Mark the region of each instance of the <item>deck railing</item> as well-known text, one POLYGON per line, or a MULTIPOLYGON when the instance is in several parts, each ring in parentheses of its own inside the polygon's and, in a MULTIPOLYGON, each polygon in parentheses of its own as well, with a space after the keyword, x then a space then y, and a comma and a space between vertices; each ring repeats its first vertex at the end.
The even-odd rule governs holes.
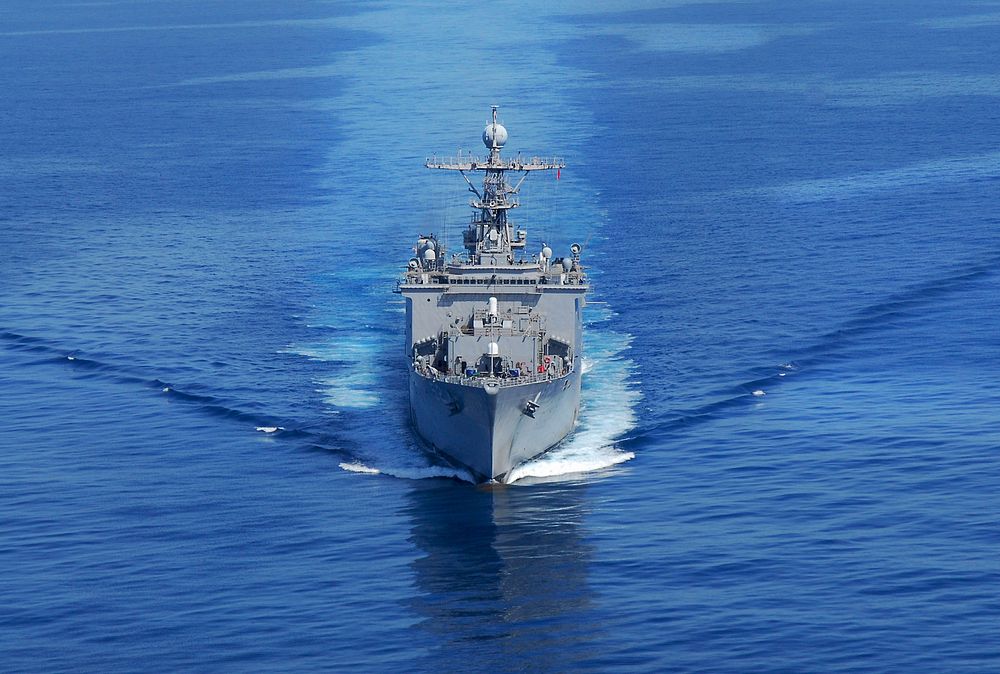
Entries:
POLYGON ((491 162, 489 158, 470 155, 446 156, 439 156, 435 155, 426 159, 425 166, 429 168, 457 170, 474 170, 497 169, 520 171, 555 169, 565 168, 564 158, 559 157, 521 156, 507 157, 491 162))
POLYGON ((536 373, 528 373, 515 377, 479 376, 471 377, 460 375, 446 375, 432 368, 428 368, 424 371, 414 370, 420 375, 431 380, 460 385, 484 388, 488 386, 509 387, 540 382, 561 380, 573 373, 574 367, 570 366, 566 371, 560 374, 536 373))

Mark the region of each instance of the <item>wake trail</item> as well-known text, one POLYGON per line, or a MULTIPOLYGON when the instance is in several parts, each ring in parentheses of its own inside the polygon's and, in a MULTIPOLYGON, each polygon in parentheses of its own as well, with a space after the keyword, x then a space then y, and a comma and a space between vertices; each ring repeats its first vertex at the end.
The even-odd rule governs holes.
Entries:
POLYGON ((995 275, 1000 266, 1000 253, 996 253, 943 276, 910 286, 860 310, 836 328, 818 336, 813 343, 787 354, 780 366, 764 366, 750 373, 758 376, 711 393, 716 399, 699 406, 677 412, 673 418, 642 430, 636 435, 636 439, 673 432, 690 426, 711 421, 734 409, 744 409, 749 405, 758 404, 761 397, 793 376, 799 376, 834 359, 843 350, 858 339, 892 329, 896 320, 915 317, 917 309, 924 308, 952 294, 960 292, 972 284, 995 275))
POLYGON ((6 349, 23 353, 40 354, 45 357, 29 361, 25 365, 59 365, 88 373, 88 376, 119 384, 139 387, 156 391, 172 400, 184 402, 204 414, 218 418, 232 420, 252 426, 256 431, 282 438, 304 441, 313 446, 328 451, 335 451, 336 439, 330 434, 313 428, 313 424, 306 424, 293 419, 280 419, 247 411, 241 407, 260 406, 252 401, 243 406, 221 397, 189 391, 162 378, 143 376, 124 366, 112 363, 110 358, 105 360, 87 356, 81 351, 50 342, 42 338, 5 330, 0 332, 0 341, 6 349))

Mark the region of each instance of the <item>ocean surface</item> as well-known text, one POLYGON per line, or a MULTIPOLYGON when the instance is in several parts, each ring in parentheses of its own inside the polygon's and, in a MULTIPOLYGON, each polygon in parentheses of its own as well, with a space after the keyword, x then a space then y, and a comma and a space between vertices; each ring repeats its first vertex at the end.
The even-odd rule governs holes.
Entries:
POLYGON ((155 0, 4 0, 0 12, 0 665, 3 671, 740 672, 1000 672, 1000 3, 983 0, 754 0, 504 3, 155 0), (576 433, 505 486, 478 488, 424 452, 407 425, 402 302, 392 291, 418 233, 435 231, 457 251, 470 212, 462 180, 422 168, 427 155, 482 150, 479 137, 494 102, 511 135, 507 151, 566 157, 562 176, 530 176, 518 214, 533 248, 581 243, 594 286, 587 314, 583 408, 576 433))

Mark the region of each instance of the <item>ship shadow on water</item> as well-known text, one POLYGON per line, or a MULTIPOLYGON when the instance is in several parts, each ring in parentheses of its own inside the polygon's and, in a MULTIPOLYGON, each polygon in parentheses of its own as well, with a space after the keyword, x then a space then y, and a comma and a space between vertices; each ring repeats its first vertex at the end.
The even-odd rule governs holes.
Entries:
POLYGON ((478 662, 494 671, 558 671, 594 655, 587 646, 603 632, 600 624, 594 622, 593 593, 587 578, 593 552, 583 535, 585 484, 563 484, 547 488, 528 489, 502 485, 474 486, 439 479, 416 481, 409 495, 410 503, 406 511, 412 519, 411 540, 424 554, 412 563, 418 593, 407 604, 421 619, 418 626, 437 647, 429 655, 428 665, 440 671, 467 671, 478 662))

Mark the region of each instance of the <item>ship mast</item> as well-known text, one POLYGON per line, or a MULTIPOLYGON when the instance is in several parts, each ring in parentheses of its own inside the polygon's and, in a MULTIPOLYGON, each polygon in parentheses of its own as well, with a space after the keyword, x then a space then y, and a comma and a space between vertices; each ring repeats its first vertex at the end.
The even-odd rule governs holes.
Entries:
POLYGON ((500 151, 508 139, 507 130, 497 120, 498 106, 492 105, 492 120, 485 128, 482 138, 490 154, 486 159, 471 156, 446 158, 431 157, 425 164, 427 168, 459 171, 476 197, 469 202, 475 212, 468 228, 464 234, 464 244, 469 254, 469 261, 475 265, 504 266, 513 263, 513 249, 524 249, 526 241, 524 231, 518 231, 516 237, 512 235, 512 224, 508 218, 508 211, 518 206, 517 193, 524 180, 530 171, 560 169, 566 167, 561 159, 533 157, 526 160, 519 155, 514 159, 502 158, 500 151), (467 175, 467 171, 485 171, 482 190, 477 189, 467 175), (519 171, 523 174, 514 187, 506 181, 506 171, 519 171))

